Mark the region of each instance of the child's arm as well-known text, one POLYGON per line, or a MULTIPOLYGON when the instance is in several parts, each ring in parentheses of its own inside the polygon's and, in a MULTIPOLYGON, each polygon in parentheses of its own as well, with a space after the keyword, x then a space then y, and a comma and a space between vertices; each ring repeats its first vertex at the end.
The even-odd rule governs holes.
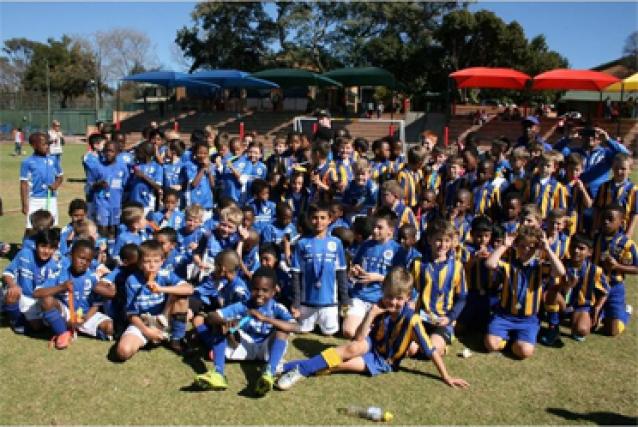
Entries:
POLYGON ((24 180, 20 180, 20 191, 21 201, 22 213, 25 215, 29 214, 28 213, 28 194, 29 192, 28 181, 24 180))
POLYGON ((138 328, 146 338, 155 343, 161 342, 164 338, 164 333, 158 329, 153 327, 149 327, 144 323, 139 315, 130 315, 129 318, 130 323, 138 328))
POLYGON ((183 296, 189 296, 193 294, 194 290, 191 284, 185 281, 180 281, 177 285, 171 286, 158 286, 154 287, 153 292, 156 293, 163 293, 168 295, 183 296))
POLYGON ((365 340, 370 332, 374 319, 378 316, 388 311, 377 304, 373 304, 371 308, 366 315, 364 319, 357 329, 355 336, 353 340, 357 341, 361 341, 365 340))
POLYGON ((161 186, 156 183, 156 182, 146 175, 144 174, 140 168, 136 167, 135 169, 134 167, 134 175, 136 176, 145 182, 150 186, 152 187, 155 192, 159 194, 161 191, 161 186))
POLYGON ((507 250, 511 248, 513 238, 510 236, 506 236, 505 240, 505 244, 501 246, 495 250, 489 255, 485 261, 485 266, 490 270, 497 270, 499 262, 507 250))
POLYGON ((613 273, 628 274, 633 275, 638 274, 638 266, 634 265, 624 265, 618 262, 615 258, 611 256, 607 256, 603 261, 604 268, 609 274, 613 273))
POLYGON ((590 195, 582 180, 578 179, 574 184, 574 188, 581 192, 582 198, 582 203, 584 208, 591 208, 593 204, 593 200, 590 195))
POLYGON ((3 276, 3 280, 7 287, 5 299, 10 300, 14 300, 19 298, 22 293, 22 289, 15 281, 14 277, 6 274, 3 276))
POLYGON ((632 236, 638 216, 638 214, 634 214, 632 215, 631 216, 629 222, 627 226, 626 235, 628 236, 632 236))
POLYGON ((116 288, 113 284, 106 281, 99 281, 94 288, 94 292, 99 295, 104 297, 110 299, 114 298, 116 294, 116 288))
POLYGON ((66 292, 70 290, 72 293, 73 289, 73 283, 70 279, 64 282, 55 286, 49 287, 44 287, 36 288, 33 292, 33 297, 38 299, 43 298, 50 296, 54 296, 60 293, 66 292))
POLYGON ((57 176, 53 184, 49 186, 50 190, 53 191, 57 191, 57 190, 61 185, 63 181, 63 177, 64 176, 61 175, 57 176))
POLYGON ((552 250, 548 239, 544 233, 542 241, 543 248, 548 258, 550 264, 552 268, 552 276, 557 277, 563 276, 566 274, 566 270, 563 264, 556 254, 552 250))
POLYGON ((469 387, 469 383, 467 383, 464 379, 451 377, 447 371, 446 367, 442 358, 440 354, 436 351, 433 351, 431 360, 440 374, 443 381, 448 385, 453 388, 465 388, 469 387))
POLYGON ((251 309, 248 314, 258 321, 270 324, 280 331, 288 333, 292 333, 299 332, 300 328, 296 322, 282 320, 265 316, 257 310, 251 309))

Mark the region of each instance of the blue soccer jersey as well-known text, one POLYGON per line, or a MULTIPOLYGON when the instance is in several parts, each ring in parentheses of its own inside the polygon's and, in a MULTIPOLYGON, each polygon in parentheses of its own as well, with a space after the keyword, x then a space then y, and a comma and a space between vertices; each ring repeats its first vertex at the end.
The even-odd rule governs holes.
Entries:
POLYGON ((50 155, 42 156, 34 154, 22 161, 20 171, 20 181, 26 181, 29 185, 29 198, 40 198, 55 197, 58 192, 49 190, 49 187, 54 184, 57 178, 63 174, 58 162, 50 155))
MULTIPOLYGON (((81 274, 74 274, 71 267, 67 266, 61 270, 59 274, 36 288, 49 288, 61 285, 70 280, 73 284, 73 297, 74 307, 76 311, 80 309, 85 313, 93 306, 102 302, 102 298, 93 291, 98 281, 95 271, 89 269, 85 272, 81 274)), ((66 290, 57 294, 56 298, 69 308, 69 294, 66 290)))
MULTIPOLYGON (((127 315, 140 315, 146 313, 153 315, 157 315, 163 312, 165 302, 167 297, 164 293, 153 293, 148 286, 148 281, 142 272, 138 271, 128 276, 126 280, 127 310, 127 315)), ((172 272, 160 269, 154 281, 161 287, 174 286, 187 283, 181 279, 172 272)))
POLYGON ((170 227, 177 231, 184 225, 185 219, 184 213, 177 209, 167 214, 166 210, 165 210, 151 212, 147 215, 147 219, 161 229, 165 227, 170 227))
POLYGON ((543 277, 549 277, 549 272, 546 266, 543 265, 540 259, 534 257, 523 264, 519 261, 515 259, 510 263, 503 261, 499 261, 498 273, 501 275, 503 282, 500 295, 499 312, 518 317, 528 317, 537 315, 542 303, 543 287, 543 277))
POLYGON ((239 156, 226 162, 221 177, 223 192, 223 194, 229 197, 236 202, 239 202, 242 194, 243 182, 234 175, 229 166, 230 166, 240 174, 240 176, 245 174, 250 167, 250 162, 243 156, 239 156))
MULTIPOLYGON (((154 208, 155 196, 152 187, 145 181, 133 174, 131 177, 131 187, 129 197, 130 200, 141 204, 146 207, 154 208)), ((153 182, 161 187, 163 179, 163 171, 160 165, 154 161, 151 161, 147 163, 141 163, 134 166, 134 169, 137 168, 153 182)))
POLYGON ((21 289, 24 296, 32 297, 34 289, 42 286, 48 281, 54 279, 59 273, 59 264, 52 259, 46 261, 38 260, 35 250, 27 248, 22 248, 16 255, 8 266, 4 269, 3 276, 11 277, 21 289))
POLYGON ((99 153, 93 151, 89 151, 84 155, 83 160, 83 167, 85 172, 86 182, 85 187, 85 191, 87 202, 93 202, 93 186, 97 181, 97 175, 99 170, 101 166, 101 162, 99 153))
POLYGON ((323 238, 313 237, 300 239, 296 246, 292 257, 291 270, 301 274, 301 290, 300 301, 302 305, 318 307, 336 305, 338 301, 337 283, 336 276, 337 271, 346 270, 345 254, 340 240, 335 237, 329 236, 323 238))
POLYGON ((194 291, 195 296, 207 305, 215 305, 217 302, 221 307, 233 304, 239 302, 246 302, 250 297, 250 292, 248 287, 244 281, 237 275, 231 280, 224 278, 217 278, 213 276, 207 277, 194 291))
POLYGON ((378 197, 378 186, 373 180, 369 180, 363 185, 358 185, 355 181, 351 181, 348 186, 347 186, 343 196, 343 204, 349 207, 349 217, 360 215, 367 215, 369 211, 377 205, 378 197))
MULTIPOLYGON (((213 209, 213 190, 208 177, 206 174, 202 174, 201 178, 198 184, 194 187, 193 182, 198 173, 200 168, 198 164, 193 162, 185 162, 182 168, 182 183, 186 191, 186 199, 187 205, 198 204, 205 209, 213 209)), ((211 164, 209 168, 210 173, 213 177, 215 173, 215 166, 211 164)))
POLYGON ((184 227, 177 230, 178 247, 180 251, 185 253, 192 254, 194 250, 190 247, 194 242, 199 246, 201 243, 201 241, 205 235, 204 229, 202 227, 198 227, 194 230, 190 232, 184 227))
MULTIPOLYGON (((261 306, 256 306, 252 300, 245 302, 238 302, 218 310, 219 315, 226 321, 240 320, 248 315, 249 310, 255 309, 263 315, 267 317, 290 322, 294 322, 295 320, 284 306, 273 299, 271 299, 261 306)), ((276 329, 269 323, 258 321, 252 317, 240 328, 252 338, 254 342, 260 343, 269 337, 276 329)))
POLYGON ((282 227, 276 223, 266 225, 262 230, 261 235, 261 243, 273 243, 279 245, 283 243, 284 236, 288 234, 291 242, 296 240, 298 235, 297 230, 294 224, 290 223, 284 227, 282 227))
POLYGON ((99 220, 103 213, 114 211, 117 213, 109 224, 104 223, 104 221, 97 221, 102 225, 115 225, 119 223, 119 215, 123 198, 124 189, 129 178, 129 172, 127 166, 120 162, 115 161, 110 164, 101 164, 96 174, 96 182, 103 181, 107 183, 107 188, 103 188, 99 189, 94 192, 94 199, 96 204, 96 208, 99 220))
POLYGON ((170 188, 181 189, 182 181, 181 172, 183 168, 184 164, 179 160, 175 162, 169 162, 162 165, 163 173, 163 188, 166 189, 170 188))
POLYGON ((253 226, 256 231, 261 234, 261 233, 265 227, 273 222, 275 214, 276 206, 274 202, 270 201, 264 201, 256 199, 251 199, 247 204, 253 211, 255 215, 255 220, 253 226))
MULTIPOLYGON (((360 265, 367 273, 377 273, 386 276, 392 267, 397 264, 397 255, 402 247, 396 241, 392 240, 383 243, 373 240, 366 240, 353 259, 353 264, 360 265)), ((361 283, 357 282, 355 277, 354 285, 350 292, 351 297, 360 299, 367 302, 376 303, 382 298, 383 294, 382 282, 361 283)))
POLYGON ((134 232, 127 230, 120 233, 119 234, 116 239, 115 242, 111 248, 111 257, 119 259, 119 253, 122 247, 127 244, 134 244, 139 245, 148 238, 145 233, 141 231, 139 232, 134 232))

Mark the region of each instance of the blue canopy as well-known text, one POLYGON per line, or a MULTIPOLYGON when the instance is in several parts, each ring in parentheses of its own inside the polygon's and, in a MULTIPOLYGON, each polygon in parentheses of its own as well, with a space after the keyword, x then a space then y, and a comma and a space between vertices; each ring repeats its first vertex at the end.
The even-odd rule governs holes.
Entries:
POLYGON ((279 85, 270 81, 254 77, 253 77, 248 73, 238 70, 228 69, 230 70, 221 69, 217 70, 207 70, 199 71, 189 75, 190 78, 215 84, 223 88, 240 88, 267 89, 278 88, 279 85))
POLYGON ((220 86, 212 83, 196 80, 193 79, 189 74, 171 71, 151 71, 131 75, 121 79, 127 81, 144 82, 163 86, 167 88, 183 87, 192 88, 198 88, 202 89, 207 88, 214 90, 219 89, 220 86))

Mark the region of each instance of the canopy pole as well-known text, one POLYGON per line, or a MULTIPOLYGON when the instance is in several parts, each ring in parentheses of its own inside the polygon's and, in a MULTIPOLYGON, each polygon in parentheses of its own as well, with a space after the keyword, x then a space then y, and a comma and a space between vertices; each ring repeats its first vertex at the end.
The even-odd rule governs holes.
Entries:
POLYGON ((622 106, 624 94, 624 82, 621 82, 621 88, 619 106, 619 111, 617 129, 617 133, 616 137, 619 138, 620 136, 622 112, 622 106))
POLYGON ((121 126, 120 121, 120 88, 121 82, 119 79, 117 83, 116 100, 116 130, 120 130, 121 126))

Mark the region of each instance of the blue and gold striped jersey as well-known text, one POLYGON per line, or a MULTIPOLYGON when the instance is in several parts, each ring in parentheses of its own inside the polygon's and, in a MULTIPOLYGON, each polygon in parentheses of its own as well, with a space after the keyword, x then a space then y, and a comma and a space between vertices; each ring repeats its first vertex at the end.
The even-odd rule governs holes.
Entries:
MULTIPOLYGON (((604 258, 608 255, 612 256, 619 263, 626 266, 638 266, 638 249, 635 243, 620 230, 612 237, 605 236, 601 233, 597 234, 594 244, 594 249, 592 259, 595 265, 603 266, 604 258)), ((624 282, 624 274, 618 273, 612 274, 608 271, 604 271, 609 276, 610 285, 616 285, 624 282)))
POLYGON ((555 240, 550 243, 550 247, 553 253, 561 260, 569 257, 569 246, 571 239, 571 237, 561 232, 559 232, 558 236, 555 240))
POLYGON ((387 177, 391 172, 392 166, 389 160, 385 160, 381 162, 374 160, 370 162, 371 178, 379 182, 382 177, 387 177))
POLYGON ((434 314, 439 317, 447 316, 451 318, 450 313, 455 302, 460 298, 464 298, 467 293, 467 289, 463 264, 454 258, 449 256, 447 260, 440 262, 430 262, 424 264, 418 259, 413 262, 413 275, 417 288, 420 293, 419 299, 417 302, 417 308, 421 309, 427 314, 434 314))
POLYGON ((445 181, 445 165, 441 166, 437 168, 434 164, 431 171, 426 174, 423 179, 423 187, 426 189, 435 191, 438 194, 441 190, 442 185, 445 181))
POLYGON ((411 208, 408 207, 400 201, 399 201, 392 207, 392 211, 397 215, 398 223, 396 230, 403 225, 408 224, 414 225, 419 231, 419 225, 413 212, 411 208))
POLYGON ((532 179, 529 191, 528 199, 531 203, 536 204, 539 208, 542 218, 545 218, 551 209, 567 209, 567 195, 565 187, 553 177, 546 179, 542 179, 538 176, 536 176, 532 179))
POLYGON ((569 281, 571 277, 575 277, 577 281, 575 286, 568 291, 567 296, 567 305, 571 307, 593 307, 598 299, 605 295, 607 295, 610 289, 607 278, 602 269, 588 260, 570 274, 570 268, 567 275, 560 278, 558 282, 562 285, 566 285, 569 281))
POLYGON ((563 183, 566 192, 567 214, 569 222, 568 230, 570 235, 572 235, 578 232, 582 223, 582 214, 584 210, 584 202, 582 192, 575 190, 574 181, 569 183, 563 183))
POLYGON ((473 254, 465 265, 466 273, 466 277, 469 292, 475 292, 481 295, 491 294, 492 295, 496 294, 500 289, 502 284, 502 279, 499 273, 499 270, 491 270, 486 267, 484 258, 478 258, 473 254))
POLYGON ((625 206, 625 227, 628 225, 632 216, 638 214, 638 199, 636 195, 638 188, 635 184, 628 180, 625 181, 617 185, 613 180, 609 180, 601 185, 593 205, 597 208, 604 208, 613 205, 625 206))
POLYGON ((500 187, 489 181, 482 184, 478 184, 472 189, 474 205, 474 215, 485 215, 490 214, 491 207, 500 205, 500 187))
POLYGON ((420 194, 420 188, 423 178, 423 174, 422 170, 415 170, 408 168, 404 168, 398 173, 397 180, 398 182, 404 190, 404 200, 407 206, 414 207, 418 204, 418 198, 420 194))
POLYGON ((515 260, 511 262, 499 261, 498 272, 502 275, 503 281, 500 296, 500 309, 505 313, 517 316, 533 316, 537 315, 542 303, 543 287, 543 277, 549 273, 548 266, 542 264, 541 259, 534 257, 525 263, 515 260))
POLYGON ((396 320, 393 320, 390 314, 385 314, 375 319, 370 332, 369 337, 372 343, 371 351, 374 351, 382 357, 396 370, 402 360, 406 355, 408 349, 411 342, 416 342, 419 346, 421 351, 425 357, 431 358, 434 348, 427 333, 419 315, 406 304, 396 320))

